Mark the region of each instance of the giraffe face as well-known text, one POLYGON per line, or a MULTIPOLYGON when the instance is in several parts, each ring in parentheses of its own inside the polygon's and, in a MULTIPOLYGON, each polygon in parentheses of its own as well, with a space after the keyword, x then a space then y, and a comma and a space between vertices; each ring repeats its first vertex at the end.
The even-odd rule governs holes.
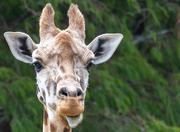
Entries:
POLYGON ((88 81, 90 66, 94 57, 94 53, 90 50, 88 48, 85 44, 80 43, 74 39, 67 31, 61 31, 56 37, 49 40, 48 42, 40 44, 38 48, 32 53, 33 64, 34 64, 37 76, 36 78, 38 87, 37 94, 40 101, 42 103, 51 111, 56 114, 60 121, 67 127, 74 127, 78 125, 81 121, 83 116, 81 115, 84 110, 84 102, 88 81))
POLYGON ((63 30, 58 29, 54 24, 54 11, 51 5, 47 4, 43 10, 41 15, 40 24, 40 44, 35 44, 28 34, 20 32, 7 32, 4 34, 6 41, 7 41, 11 51, 15 58, 23 62, 32 64, 35 66, 37 83, 37 95, 40 102, 44 105, 47 110, 48 115, 50 122, 58 122, 62 124, 68 128, 74 128, 82 121, 83 117, 84 106, 87 86, 88 82, 90 67, 94 64, 96 65, 105 62, 110 59, 113 54, 120 43, 124 35, 118 33, 116 34, 105 34, 97 36, 89 45, 85 45, 84 41, 85 39, 85 23, 84 18, 77 6, 72 4, 68 12, 69 21, 69 25, 67 29, 63 30))

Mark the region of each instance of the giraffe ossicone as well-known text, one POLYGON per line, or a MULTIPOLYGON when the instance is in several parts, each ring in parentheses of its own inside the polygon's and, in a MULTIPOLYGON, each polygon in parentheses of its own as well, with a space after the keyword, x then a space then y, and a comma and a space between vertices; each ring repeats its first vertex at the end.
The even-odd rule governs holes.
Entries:
POLYGON ((79 124, 80 124, 83 119, 83 114, 85 102, 86 91, 88 84, 89 72, 92 65, 94 64, 96 65, 105 62, 110 59, 120 43, 123 37, 121 33, 111 34, 110 33, 97 36, 90 44, 86 45, 84 41, 85 41, 85 23, 84 18, 77 5, 72 4, 68 10, 69 24, 68 28, 64 30, 61 30, 55 26, 54 21, 54 11, 51 4, 47 4, 44 8, 41 15, 40 22, 40 43, 36 45, 27 33, 17 32, 5 32, 4 35, 12 53, 15 57, 17 59, 23 62, 32 64, 35 66, 37 83, 38 86, 36 91, 39 100, 44 106, 43 132, 57 132, 70 131, 79 124))

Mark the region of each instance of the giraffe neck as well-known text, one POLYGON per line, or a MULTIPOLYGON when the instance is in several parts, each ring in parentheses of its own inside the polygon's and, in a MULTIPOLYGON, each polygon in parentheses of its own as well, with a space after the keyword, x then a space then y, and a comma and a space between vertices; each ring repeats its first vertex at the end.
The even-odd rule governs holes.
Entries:
POLYGON ((65 128, 59 121, 58 119, 52 119, 54 120, 49 119, 52 118, 49 116, 52 116, 50 112, 50 111, 47 110, 46 106, 44 106, 44 110, 43 123, 43 132, 72 132, 72 129, 65 128))

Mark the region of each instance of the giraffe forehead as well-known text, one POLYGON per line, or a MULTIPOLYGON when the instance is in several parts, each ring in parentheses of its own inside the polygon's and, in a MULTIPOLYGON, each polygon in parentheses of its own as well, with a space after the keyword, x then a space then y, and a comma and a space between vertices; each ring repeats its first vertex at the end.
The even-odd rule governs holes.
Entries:
POLYGON ((94 58, 94 56, 93 52, 86 47, 86 45, 83 45, 75 41, 74 41, 65 35, 65 36, 62 37, 60 36, 54 40, 51 41, 45 45, 39 45, 38 49, 35 50, 32 56, 33 56, 33 58, 41 61, 42 63, 47 64, 51 62, 56 63, 57 63, 65 61, 70 61, 81 62, 82 64, 86 64, 86 63, 94 58))
POLYGON ((35 58, 40 58, 40 57, 44 60, 49 60, 53 58, 53 57, 60 56, 72 56, 73 54, 72 50, 70 46, 71 41, 70 40, 65 37, 67 36, 61 37, 60 36, 53 39, 50 39, 48 42, 44 43, 40 43, 38 49, 35 50, 32 56, 35 58))

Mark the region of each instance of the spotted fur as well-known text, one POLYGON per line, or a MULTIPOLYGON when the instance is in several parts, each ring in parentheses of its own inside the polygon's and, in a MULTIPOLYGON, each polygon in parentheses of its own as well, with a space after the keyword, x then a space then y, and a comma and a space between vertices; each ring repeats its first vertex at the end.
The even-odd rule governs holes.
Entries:
POLYGON ((45 107, 44 112, 43 123, 44 125, 48 125, 48 114, 46 109, 45 107))
POLYGON ((57 128, 57 126, 51 123, 50 126, 50 132, 56 132, 57 128))

